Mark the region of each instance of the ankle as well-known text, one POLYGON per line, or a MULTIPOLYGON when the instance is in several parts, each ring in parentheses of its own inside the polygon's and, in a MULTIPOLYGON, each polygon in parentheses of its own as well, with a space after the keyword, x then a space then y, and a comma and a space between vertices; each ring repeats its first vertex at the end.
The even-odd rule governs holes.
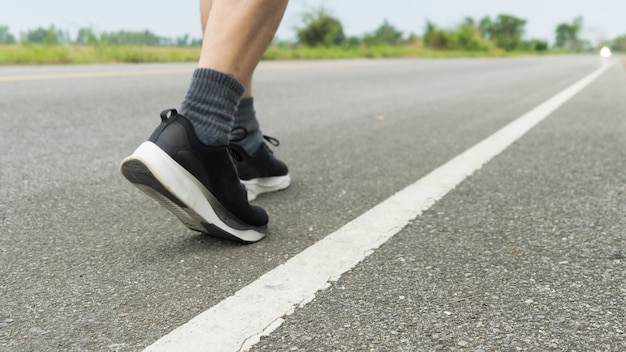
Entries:
POLYGON ((247 133, 244 138, 231 140, 231 144, 234 144, 244 149, 247 154, 250 155, 254 154, 263 143, 263 134, 258 128, 256 131, 248 132, 247 133))
POLYGON ((233 138, 232 143, 237 145, 244 149, 250 155, 256 151, 263 142, 263 135, 260 129, 260 126, 256 116, 256 112, 254 108, 254 101, 253 97, 247 97, 241 99, 234 118, 234 125, 233 134, 235 134, 237 130, 245 130, 247 134, 242 138, 233 138))
POLYGON ((228 145, 236 111, 240 98, 244 91, 244 87, 233 77, 211 69, 199 68, 194 71, 191 84, 185 98, 181 104, 180 114, 189 119, 202 143, 213 146, 228 145))

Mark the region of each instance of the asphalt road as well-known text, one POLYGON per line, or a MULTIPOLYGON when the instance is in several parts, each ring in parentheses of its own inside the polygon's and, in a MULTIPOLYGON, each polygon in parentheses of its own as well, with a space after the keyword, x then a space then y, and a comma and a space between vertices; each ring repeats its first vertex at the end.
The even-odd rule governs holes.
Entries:
MULTIPOLYGON (((139 351, 313 244, 598 68, 603 63, 595 55, 533 58, 428 60, 375 60, 262 63, 256 75, 255 100, 264 132, 282 141, 275 153, 289 164, 293 182, 289 189, 257 200, 270 214, 270 235, 260 243, 245 246, 194 233, 123 179, 117 169, 119 161, 152 133, 162 109, 178 106, 187 88, 193 64, 0 67, 0 351, 139 351)), ((626 351, 626 76, 623 65, 617 63, 550 116, 421 215, 361 263, 288 317, 279 328, 252 348, 256 351, 594 350, 626 351)))

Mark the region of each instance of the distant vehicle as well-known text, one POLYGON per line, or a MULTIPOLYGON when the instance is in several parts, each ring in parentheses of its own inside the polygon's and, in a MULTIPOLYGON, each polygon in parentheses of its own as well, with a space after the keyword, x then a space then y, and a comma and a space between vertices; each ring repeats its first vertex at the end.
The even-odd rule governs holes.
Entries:
POLYGON ((611 49, 605 46, 601 48, 600 52, 600 56, 604 58, 609 58, 611 55, 611 49))

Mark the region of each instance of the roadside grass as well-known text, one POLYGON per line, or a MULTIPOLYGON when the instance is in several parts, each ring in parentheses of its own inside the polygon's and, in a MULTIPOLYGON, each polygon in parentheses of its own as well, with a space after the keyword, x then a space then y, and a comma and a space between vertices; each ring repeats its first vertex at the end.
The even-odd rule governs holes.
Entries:
POLYGON ((381 46, 367 47, 363 46, 355 47, 294 47, 284 48, 273 46, 268 49, 265 54, 264 59, 269 60, 295 60, 334 59, 365 58, 399 58, 422 57, 497 57, 506 56, 505 52, 501 50, 483 51, 454 51, 434 50, 416 46, 381 46))
MULTIPOLYGON (((116 63, 175 62, 190 62, 197 61, 201 49, 197 47, 157 47, 135 46, 72 46, 50 45, 20 44, 18 45, 6 45, 0 46, 0 65, 63 64, 116 63)), ((535 55, 556 54, 563 53, 558 51, 534 52, 506 52, 500 49, 494 49, 486 51, 455 51, 427 49, 422 46, 383 46, 367 47, 363 46, 349 47, 312 47, 298 46, 288 47, 273 45, 265 52, 263 60, 306 60, 329 59, 374 58, 449 58, 472 57, 504 57, 526 55, 535 55)))
POLYGON ((199 58, 200 48, 137 47, 127 46, 71 46, 49 45, 5 45, 0 47, 0 65, 33 64, 77 64, 100 63, 131 63, 154 62, 174 62, 195 61, 199 58))

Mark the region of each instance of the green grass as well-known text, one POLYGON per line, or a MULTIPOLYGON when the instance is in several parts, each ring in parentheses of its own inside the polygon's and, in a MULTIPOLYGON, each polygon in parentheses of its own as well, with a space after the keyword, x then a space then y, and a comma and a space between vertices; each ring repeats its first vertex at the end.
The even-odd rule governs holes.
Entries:
POLYGON ((290 48, 270 47, 265 54, 264 59, 269 60, 293 60, 336 59, 359 58, 399 58, 422 57, 497 57, 506 56, 505 52, 500 50, 486 51, 448 51, 427 49, 422 47, 402 46, 378 46, 374 47, 353 47, 349 48, 335 47, 296 47, 290 48))
POLYGON ((197 61, 200 52, 200 48, 172 48, 150 47, 128 47, 106 46, 95 47, 87 46, 29 45, 12 45, 8 46, 0 46, 0 65, 29 64, 76 64, 99 63, 115 63, 168 62, 197 61))
MULTIPOLYGON (((22 45, 10 45, 0 46, 0 65, 31 64, 77 64, 100 63, 133 63, 156 62, 188 62, 197 61, 201 48, 153 47, 106 46, 69 46, 24 44, 22 45)), ((500 57, 524 55, 537 55, 537 52, 521 52, 511 53, 498 49, 486 51, 458 51, 436 50, 429 49, 418 46, 412 46, 342 47, 287 47, 271 46, 264 55, 264 60, 305 60, 328 59, 369 58, 409 58, 414 57, 437 58, 468 57, 500 57)), ((550 51, 544 54, 554 53, 550 51)))

